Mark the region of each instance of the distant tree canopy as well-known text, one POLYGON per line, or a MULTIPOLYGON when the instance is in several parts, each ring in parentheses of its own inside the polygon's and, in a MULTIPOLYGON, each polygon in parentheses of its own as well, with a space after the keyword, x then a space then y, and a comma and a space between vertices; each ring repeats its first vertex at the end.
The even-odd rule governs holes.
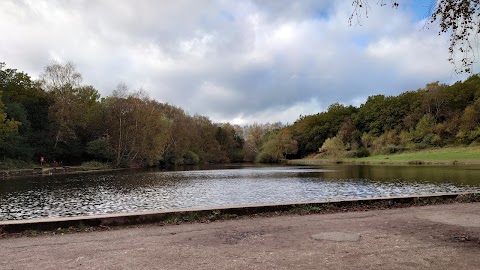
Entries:
POLYGON ((192 117, 179 108, 150 99, 143 91, 130 91, 125 84, 119 84, 110 96, 102 98, 96 89, 92 86, 82 84, 82 77, 73 63, 62 64, 55 62, 45 67, 39 81, 32 80, 28 74, 7 67, 4 63, 0 63, 0 158, 30 161, 37 161, 41 155, 50 163, 76 164, 93 159, 108 162, 118 167, 135 166, 151 166, 161 164, 177 165, 220 162, 240 162, 244 160, 243 146, 243 128, 236 126, 212 123, 207 117, 196 115, 192 117))
MULTIPOLYGON (((448 61, 453 64, 457 73, 472 73, 472 66, 476 61, 477 36, 480 31, 480 0, 432 0, 429 7, 427 7, 426 13, 429 17, 429 23, 439 23, 440 29, 438 34, 447 34, 450 36, 449 40, 450 44, 448 50, 450 55, 448 61)), ((350 25, 355 20, 358 24, 364 14, 367 18, 370 7, 369 0, 352 0, 353 11, 349 19, 350 25)), ((389 0, 391 7, 398 8, 402 1, 394 0, 389 0)), ((382 6, 387 5, 385 0, 381 0, 377 3, 382 6)))
POLYGON ((465 81, 456 83, 450 86, 436 82, 428 84, 424 88, 413 91, 405 92, 397 96, 376 95, 368 97, 367 101, 358 107, 346 106, 337 103, 330 106, 327 111, 312 115, 300 117, 294 124, 285 128, 293 135, 292 139, 296 141, 298 146, 297 158, 312 154, 317 154, 334 157, 349 157, 364 156, 370 154, 388 154, 413 149, 451 145, 461 145, 480 144, 480 76, 472 75, 465 81))

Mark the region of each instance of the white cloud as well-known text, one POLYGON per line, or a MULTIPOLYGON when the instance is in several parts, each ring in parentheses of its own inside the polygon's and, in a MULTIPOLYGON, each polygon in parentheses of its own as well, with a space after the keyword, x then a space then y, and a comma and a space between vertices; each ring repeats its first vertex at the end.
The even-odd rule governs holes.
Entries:
POLYGON ((324 109, 334 102, 357 105, 369 95, 381 93, 394 94, 419 88, 432 81, 450 82, 463 78, 452 76, 453 67, 447 62, 448 54, 446 37, 437 35, 435 30, 422 30, 424 22, 417 19, 414 12, 406 7, 401 9, 382 8, 372 3, 369 18, 362 21, 362 26, 348 26, 348 18, 351 13, 351 1, 186 1, 59 1, 5 1, 0 1, 0 26, 2 30, 0 53, 7 65, 27 72, 36 77, 50 60, 73 61, 83 75, 85 83, 92 84, 104 95, 108 95, 118 82, 124 82, 134 89, 143 88, 155 99, 182 107, 188 112, 207 115, 215 121, 254 122, 279 121, 292 123, 301 114, 312 114, 324 109))
POLYGON ((294 122, 301 116, 312 114, 312 111, 319 112, 328 108, 323 105, 316 99, 312 99, 312 100, 296 103, 287 107, 285 106, 281 106, 265 108, 265 110, 259 111, 252 114, 247 115, 242 113, 236 116, 232 119, 220 119, 219 122, 226 122, 230 121, 234 124, 243 125, 250 123, 264 123, 271 122, 269 123, 281 122, 285 124, 294 122))

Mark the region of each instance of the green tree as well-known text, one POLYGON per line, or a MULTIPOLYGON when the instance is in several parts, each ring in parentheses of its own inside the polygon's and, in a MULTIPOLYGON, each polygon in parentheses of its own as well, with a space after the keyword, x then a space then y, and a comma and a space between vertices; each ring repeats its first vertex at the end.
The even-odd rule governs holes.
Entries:
POLYGON ((8 157, 26 160, 30 160, 34 155, 37 156, 47 152, 50 140, 50 136, 47 135, 49 130, 48 111, 51 102, 46 93, 41 89, 37 83, 32 80, 28 74, 9 68, 5 68, 5 64, 0 64, 0 90, 3 94, 1 100, 5 106, 4 112, 7 114, 7 119, 16 121, 21 123, 17 132, 13 137, 9 137, 8 143, 5 143, 4 154, 8 157))
POLYGON ((423 102, 424 109, 426 114, 432 115, 437 121, 443 121, 446 116, 446 110, 447 98, 446 93, 447 89, 447 85, 443 84, 439 84, 438 82, 427 84, 425 91, 423 102))
MULTIPOLYGON (((10 139, 18 134, 18 130, 21 123, 17 121, 8 119, 6 113, 4 113, 4 106, 2 102, 0 100, 0 153, 2 154, 3 158, 10 157, 12 156, 8 156, 8 148, 10 144, 10 139)), ((1 91, 0 93, 0 98, 1 96, 1 91)))
POLYGON ((271 132, 278 131, 281 127, 281 123, 277 122, 278 123, 269 123, 263 124, 255 123, 244 128, 245 132, 244 155, 245 161, 249 162, 253 162, 260 153, 262 151, 262 147, 265 142, 268 138, 271 132))
POLYGON ((80 159, 83 152, 83 145, 87 142, 82 133, 86 130, 90 111, 98 102, 100 96, 97 90, 91 86, 81 86, 82 77, 71 62, 64 64, 63 65, 55 62, 45 67, 44 72, 41 76, 42 88, 52 96, 53 103, 49 108, 48 116, 51 123, 50 127, 54 140, 54 149, 56 152, 55 157, 62 159, 71 158, 80 159))
POLYGON ((479 123, 480 117, 480 100, 476 101, 475 105, 469 105, 466 107, 460 120, 460 125, 458 133, 456 134, 456 138, 462 142, 468 144, 480 138, 480 127, 479 123))
POLYGON ((342 157, 345 151, 345 146, 341 140, 341 139, 336 137, 329 138, 325 140, 322 146, 319 150, 321 153, 325 153, 328 156, 335 159, 340 158, 342 157))
POLYGON ((330 105, 327 111, 312 115, 303 117, 294 123, 291 128, 292 135, 298 144, 298 155, 303 156, 308 154, 317 152, 327 138, 334 137, 338 132, 345 119, 349 117, 354 118, 354 116, 358 111, 358 109, 352 106, 346 106, 335 102, 334 104, 330 105))
POLYGON ((244 158, 243 149, 244 141, 243 134, 238 134, 237 131, 239 129, 235 129, 235 127, 230 124, 226 123, 227 124, 222 124, 217 126, 216 139, 220 145, 221 149, 227 156, 230 162, 242 162, 244 158))
POLYGON ((262 146, 262 150, 256 158, 256 162, 267 163, 277 162, 284 159, 289 155, 298 153, 298 148, 297 142, 293 138, 288 128, 282 129, 269 135, 266 142, 262 146))
POLYGON ((217 130, 217 126, 211 122, 211 120, 207 117, 198 115, 194 115, 192 121, 193 119, 193 136, 192 141, 190 146, 190 150, 196 153, 199 157, 201 162, 206 163, 221 163, 228 162, 228 157, 226 152, 222 151, 221 146, 216 139, 217 130))
POLYGON ((413 134, 413 138, 414 142, 420 143, 420 142, 425 144, 428 145, 434 145, 438 144, 440 140, 439 136, 434 133, 435 129, 436 123, 435 117, 429 114, 426 114, 421 118, 416 127, 413 134))
POLYGON ((167 142, 165 146, 165 153, 161 160, 162 164, 173 165, 180 165, 184 164, 184 158, 193 143, 193 136, 192 132, 193 128, 193 119, 188 115, 187 115, 183 109, 167 104, 158 104, 160 107, 162 112, 171 122, 170 132, 168 134, 167 142))
POLYGON ((104 161, 109 161, 113 159, 114 155, 113 154, 113 150, 110 141, 107 137, 101 137, 87 143, 86 150, 87 153, 92 157, 97 160, 104 161))

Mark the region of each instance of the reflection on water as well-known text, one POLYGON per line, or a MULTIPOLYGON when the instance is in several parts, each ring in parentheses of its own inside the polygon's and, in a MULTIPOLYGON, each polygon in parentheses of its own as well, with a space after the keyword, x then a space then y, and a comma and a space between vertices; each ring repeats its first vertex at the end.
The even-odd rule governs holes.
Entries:
POLYGON ((338 165, 328 165, 316 167, 302 167, 294 166, 272 167, 234 166, 209 169, 201 168, 194 170, 172 171, 150 170, 138 170, 90 174, 54 176, 0 180, 0 220, 7 220, 99 214, 151 210, 264 203, 356 198, 380 197, 442 193, 447 192, 480 191, 480 167, 466 166, 406 166, 338 165))

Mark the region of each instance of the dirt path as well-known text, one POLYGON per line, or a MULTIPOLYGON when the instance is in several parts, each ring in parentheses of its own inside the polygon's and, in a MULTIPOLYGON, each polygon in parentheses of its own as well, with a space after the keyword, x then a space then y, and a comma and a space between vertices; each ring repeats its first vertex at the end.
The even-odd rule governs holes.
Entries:
POLYGON ((360 212, 299 216, 257 217, 204 224, 200 223, 164 226, 152 225, 96 232, 0 239, 0 269, 480 269, 480 203, 440 205, 360 212))

